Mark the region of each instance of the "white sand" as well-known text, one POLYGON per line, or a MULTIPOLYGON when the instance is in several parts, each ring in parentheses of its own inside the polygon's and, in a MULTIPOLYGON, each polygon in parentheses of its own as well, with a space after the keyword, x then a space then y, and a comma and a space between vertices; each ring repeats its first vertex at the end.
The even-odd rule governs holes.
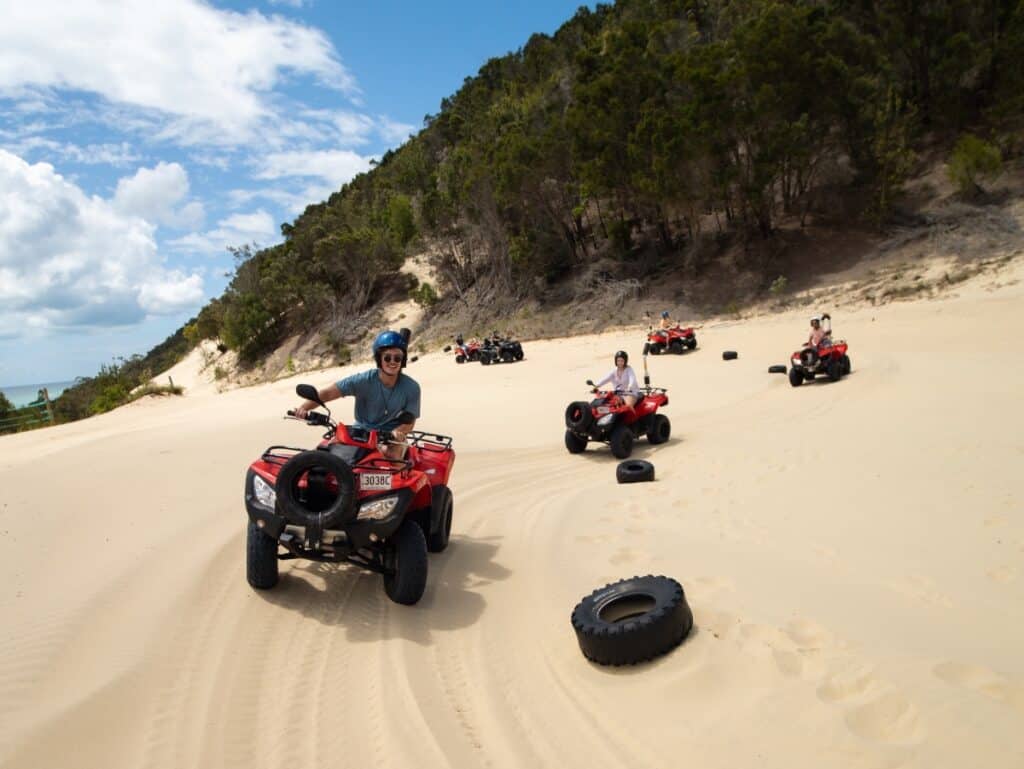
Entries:
POLYGON ((606 373, 615 349, 641 350, 642 330, 528 344, 524 363, 455 366, 450 355, 425 355, 410 371, 424 385, 423 427, 454 435, 456 516, 450 550, 432 559, 426 595, 415 608, 390 604, 376 574, 288 561, 277 589, 259 594, 245 584, 242 485, 245 467, 269 444, 313 445, 319 432, 279 417, 293 404, 296 381, 327 382, 342 370, 223 393, 201 386, 182 398, 148 400, 84 422, 0 440, 0 766, 29 768, 336 767, 929 767, 1022 767, 1024 758, 1024 498, 1023 297, 1019 264, 991 292, 991 276, 959 286, 957 298, 839 311, 835 330, 851 342, 852 376, 794 389, 767 366, 788 361, 812 309, 740 323, 708 324, 693 355, 650 359, 652 383, 669 387, 673 440, 657 448, 640 441, 634 454, 657 464, 657 483, 618 486, 607 447, 570 457, 562 446, 564 405, 587 394, 582 381, 606 373), (601 669, 582 658, 568 617, 576 601, 604 582, 646 572, 674 576, 685 586, 697 623, 687 643, 654 663, 631 668, 601 669), (722 349, 739 350, 739 361, 722 362, 722 349))

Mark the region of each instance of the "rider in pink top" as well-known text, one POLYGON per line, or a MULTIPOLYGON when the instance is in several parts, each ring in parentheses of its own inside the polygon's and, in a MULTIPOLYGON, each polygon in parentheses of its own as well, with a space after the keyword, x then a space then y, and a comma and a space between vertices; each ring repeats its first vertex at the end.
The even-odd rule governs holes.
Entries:
POLYGON ((826 330, 821 323, 822 319, 831 319, 827 313, 820 316, 814 316, 811 320, 811 331, 807 342, 808 346, 817 347, 832 334, 830 329, 826 330))
POLYGON ((607 375, 595 384, 595 388, 611 382, 616 392, 620 393, 624 401, 629 407, 633 407, 639 399, 639 387, 637 378, 633 369, 628 364, 628 354, 622 350, 615 352, 615 368, 607 375))

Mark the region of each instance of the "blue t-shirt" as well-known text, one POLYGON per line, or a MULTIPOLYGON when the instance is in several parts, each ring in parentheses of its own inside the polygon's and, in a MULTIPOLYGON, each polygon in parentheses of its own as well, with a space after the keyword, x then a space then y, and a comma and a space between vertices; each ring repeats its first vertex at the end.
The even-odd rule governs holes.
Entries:
POLYGON ((393 389, 386 387, 381 380, 377 369, 372 369, 345 378, 335 383, 343 396, 354 396, 356 400, 354 412, 356 426, 363 428, 392 431, 399 425, 398 417, 403 412, 408 412, 418 419, 420 415, 420 387, 416 381, 401 372, 393 389))

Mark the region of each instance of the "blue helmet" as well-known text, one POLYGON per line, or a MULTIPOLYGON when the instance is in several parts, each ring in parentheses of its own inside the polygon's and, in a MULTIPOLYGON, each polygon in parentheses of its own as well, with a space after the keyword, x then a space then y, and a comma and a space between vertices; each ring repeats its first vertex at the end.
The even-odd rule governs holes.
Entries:
POLYGON ((667 318, 669 317, 669 313, 666 309, 665 311, 662 311, 661 316, 663 318, 667 318))
POLYGON ((373 343, 372 347, 372 351, 374 359, 378 368, 381 366, 381 354, 384 349, 393 348, 400 349, 403 353, 402 367, 405 367, 407 360, 407 341, 400 333, 392 330, 387 330, 378 334, 373 343))

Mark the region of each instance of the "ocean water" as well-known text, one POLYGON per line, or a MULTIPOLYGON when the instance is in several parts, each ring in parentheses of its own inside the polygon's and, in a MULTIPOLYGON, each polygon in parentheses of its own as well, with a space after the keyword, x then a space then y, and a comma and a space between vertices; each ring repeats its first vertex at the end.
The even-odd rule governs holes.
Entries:
POLYGON ((22 407, 36 400, 38 391, 43 388, 47 388, 50 399, 54 400, 66 389, 73 385, 74 381, 59 382, 14 386, 0 386, 0 390, 15 407, 22 407))

